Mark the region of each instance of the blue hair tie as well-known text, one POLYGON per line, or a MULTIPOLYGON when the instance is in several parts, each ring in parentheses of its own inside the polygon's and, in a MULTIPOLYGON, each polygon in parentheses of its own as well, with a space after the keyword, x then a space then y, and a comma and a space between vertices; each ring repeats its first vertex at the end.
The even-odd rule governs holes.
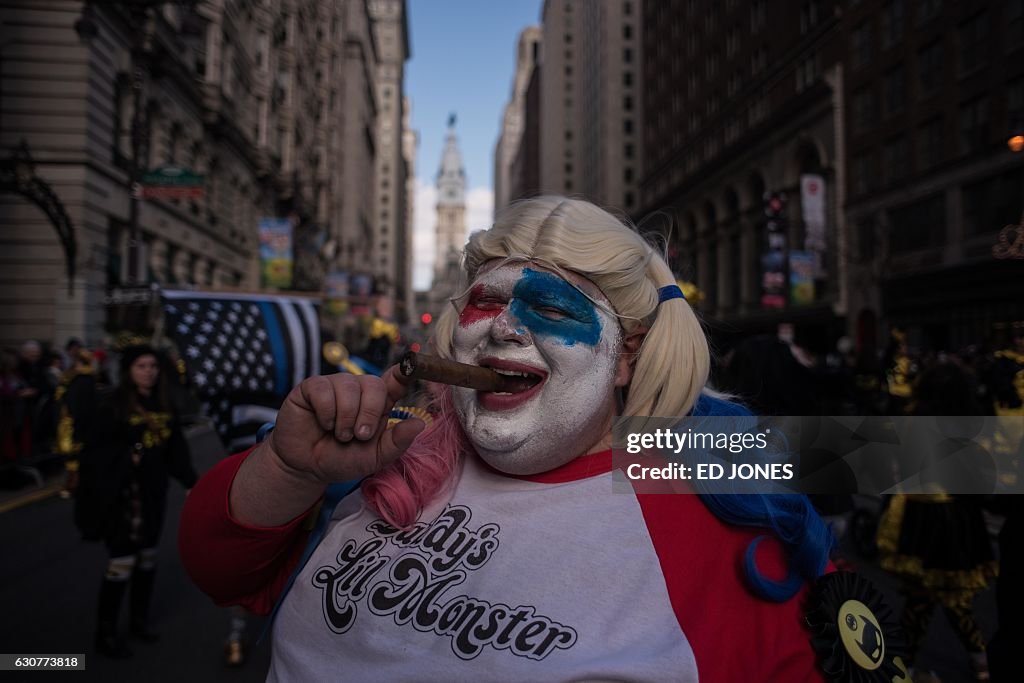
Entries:
POLYGON ((678 285, 673 284, 671 285, 665 286, 658 289, 658 296, 659 304, 669 300, 679 298, 685 301, 686 299, 682 291, 678 285))

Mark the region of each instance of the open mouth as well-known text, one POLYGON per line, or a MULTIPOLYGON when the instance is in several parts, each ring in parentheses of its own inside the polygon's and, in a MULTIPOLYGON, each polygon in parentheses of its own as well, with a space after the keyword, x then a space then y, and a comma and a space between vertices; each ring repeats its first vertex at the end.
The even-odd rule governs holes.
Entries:
POLYGON ((547 373, 542 370, 521 364, 492 358, 481 360, 480 366, 489 368, 507 378, 504 390, 495 392, 477 392, 478 400, 483 407, 494 410, 508 409, 520 405, 537 393, 547 378, 547 373))

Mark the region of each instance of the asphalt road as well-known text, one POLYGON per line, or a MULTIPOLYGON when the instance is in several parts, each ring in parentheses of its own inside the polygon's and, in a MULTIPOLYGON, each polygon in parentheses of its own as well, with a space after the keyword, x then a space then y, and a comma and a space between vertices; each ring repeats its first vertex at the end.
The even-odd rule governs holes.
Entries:
MULTIPOLYGON (((176 550, 177 523, 185 491, 174 481, 169 492, 168 513, 162 539, 152 615, 155 629, 162 635, 158 643, 151 645, 131 642, 136 654, 131 660, 112 660, 96 655, 92 649, 99 584, 107 561, 103 544, 82 542, 72 520, 72 502, 55 496, 0 513, 0 652, 23 654, 85 654, 86 671, 53 673, 28 672, 22 673, 0 672, 0 681, 38 681, 42 678, 81 681, 145 683, 225 681, 232 683, 264 681, 269 664, 269 640, 251 649, 250 659, 238 670, 223 665, 223 652, 229 624, 228 610, 219 608, 193 585, 183 569, 176 550)), ((214 447, 193 448, 195 466, 200 473, 211 467, 222 454, 214 447)), ((248 633, 254 640, 262 631, 262 620, 251 619, 248 633)), ((127 603, 122 621, 127 621, 127 603)))

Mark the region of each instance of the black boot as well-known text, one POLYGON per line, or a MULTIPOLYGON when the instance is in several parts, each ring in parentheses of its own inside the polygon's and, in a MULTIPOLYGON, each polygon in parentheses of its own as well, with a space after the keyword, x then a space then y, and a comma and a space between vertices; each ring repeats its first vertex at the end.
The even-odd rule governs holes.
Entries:
POLYGON ((119 613, 126 586, 126 581, 113 581, 105 578, 102 582, 99 596, 97 616, 97 629, 95 647, 98 654, 109 657, 121 659, 130 658, 133 654, 131 650, 118 635, 117 628, 119 613))
POLYGON ((131 583, 131 594, 130 598, 131 616, 130 630, 132 637, 147 643, 156 643, 159 639, 159 635, 149 627, 148 614, 155 583, 155 570, 145 570, 136 568, 133 573, 131 583))

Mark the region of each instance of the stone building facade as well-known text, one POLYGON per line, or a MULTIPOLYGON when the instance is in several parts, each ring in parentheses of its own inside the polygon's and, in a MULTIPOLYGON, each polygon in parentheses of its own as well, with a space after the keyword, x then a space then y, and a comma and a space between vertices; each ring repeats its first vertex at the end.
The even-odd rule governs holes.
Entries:
POLYGON ((369 9, 364 0, 202 0, 194 5, 152 4, 141 12, 132 3, 1 0, 2 81, 0 148, 6 158, 23 140, 34 161, 36 175, 53 188, 75 229, 74 281, 68 283, 58 238, 43 214, 16 194, 0 194, 0 344, 11 344, 27 337, 59 342, 73 335, 92 343, 103 337, 106 318, 104 298, 112 288, 135 284, 255 289, 259 288, 258 223, 262 217, 290 218, 295 228, 295 288, 317 291, 327 269, 378 266, 376 175, 364 172, 377 163, 378 51, 369 9), (202 197, 131 200, 132 173, 166 165, 185 167, 206 177, 202 197))
POLYGON ((644 94, 643 143, 644 165, 636 220, 657 213, 647 225, 665 234, 670 263, 679 278, 696 283, 705 297, 700 308, 719 338, 774 331, 780 322, 798 322, 823 337, 836 333, 845 312, 845 248, 843 206, 844 168, 841 24, 836 2, 825 0, 776 7, 762 0, 746 3, 644 3, 644 94), (801 178, 816 175, 825 188, 824 219, 817 245, 813 299, 794 307, 765 297, 764 257, 773 249, 766 230, 765 193, 786 195, 781 211, 783 270, 787 272, 790 252, 806 250, 809 233, 803 219, 801 178))

